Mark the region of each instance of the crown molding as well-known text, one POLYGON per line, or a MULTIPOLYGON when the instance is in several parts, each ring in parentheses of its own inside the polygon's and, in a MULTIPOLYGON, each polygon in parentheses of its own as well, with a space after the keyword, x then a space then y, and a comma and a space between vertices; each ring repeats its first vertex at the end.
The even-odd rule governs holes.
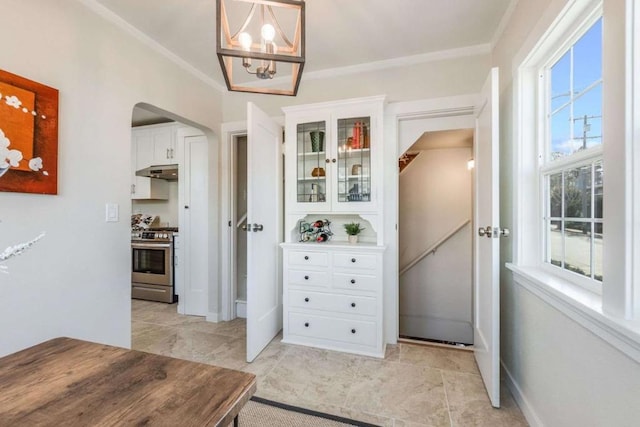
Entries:
POLYGON ((511 0, 496 29, 490 42, 491 50, 493 51, 500 38, 501 38, 508 24, 511 19, 519 0, 511 0))
POLYGON ((92 11, 120 28, 152 49, 165 57, 187 72, 219 92, 226 91, 226 87, 199 70, 179 56, 167 49, 138 29, 110 10, 95 0, 76 0, 92 11))
MULTIPOLYGON (((480 55, 490 54, 495 43, 502 33, 516 5, 519 0, 513 0, 493 36, 491 43, 481 44, 458 48, 390 59, 309 72, 303 72, 301 83, 305 81, 325 79, 411 66, 427 63, 480 55)), ((167 49, 138 29, 110 10, 95 0, 76 0, 95 13, 117 26, 155 51, 168 59, 192 75, 219 92, 226 92, 226 86, 219 83, 174 53, 167 49)), ((282 76, 266 81, 256 82, 255 87, 268 86, 273 86, 290 81, 290 76, 282 76)))
MULTIPOLYGON (((492 49, 491 44, 480 44, 466 47, 395 58, 353 65, 309 72, 303 72, 301 82, 312 80, 317 80, 384 70, 412 66, 426 63, 481 55, 490 54, 492 49)), ((257 82, 253 85, 257 87, 271 86, 285 83, 291 80, 290 75, 257 82)))
POLYGON ((396 58, 335 68, 310 72, 303 74, 302 80, 313 80, 378 71, 389 69, 411 66, 427 63, 460 58, 465 57, 482 55, 491 53, 491 46, 487 43, 465 47, 396 58))

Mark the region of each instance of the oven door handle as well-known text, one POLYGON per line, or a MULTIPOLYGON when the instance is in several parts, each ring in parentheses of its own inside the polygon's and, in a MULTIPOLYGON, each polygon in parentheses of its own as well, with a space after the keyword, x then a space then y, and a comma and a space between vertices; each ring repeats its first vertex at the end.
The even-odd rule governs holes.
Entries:
POLYGON ((132 243, 132 248, 137 249, 153 249, 168 248, 172 247, 170 243, 132 243))

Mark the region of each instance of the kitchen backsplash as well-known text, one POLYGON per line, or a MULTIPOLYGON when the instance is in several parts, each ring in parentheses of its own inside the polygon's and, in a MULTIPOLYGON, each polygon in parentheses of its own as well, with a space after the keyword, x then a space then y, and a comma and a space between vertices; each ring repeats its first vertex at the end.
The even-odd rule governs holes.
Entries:
POLYGON ((178 227, 178 182, 171 181, 169 184, 169 200, 132 200, 132 214, 144 214, 158 217, 158 226, 165 227, 178 227))

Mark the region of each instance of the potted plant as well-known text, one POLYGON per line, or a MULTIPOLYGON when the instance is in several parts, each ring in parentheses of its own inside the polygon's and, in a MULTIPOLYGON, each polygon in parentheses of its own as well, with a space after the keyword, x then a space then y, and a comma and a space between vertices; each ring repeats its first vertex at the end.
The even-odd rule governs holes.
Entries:
POLYGON ((364 228, 360 226, 360 223, 356 223, 353 222, 344 224, 344 228, 348 236, 349 243, 353 244, 358 242, 358 234, 364 230, 364 228))

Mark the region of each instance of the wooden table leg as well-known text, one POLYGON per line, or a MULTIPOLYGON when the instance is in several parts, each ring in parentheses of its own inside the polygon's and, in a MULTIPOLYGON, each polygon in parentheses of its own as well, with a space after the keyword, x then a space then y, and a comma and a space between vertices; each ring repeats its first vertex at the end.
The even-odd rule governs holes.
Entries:
POLYGON ((239 413, 234 419, 234 427, 239 427, 239 413))

